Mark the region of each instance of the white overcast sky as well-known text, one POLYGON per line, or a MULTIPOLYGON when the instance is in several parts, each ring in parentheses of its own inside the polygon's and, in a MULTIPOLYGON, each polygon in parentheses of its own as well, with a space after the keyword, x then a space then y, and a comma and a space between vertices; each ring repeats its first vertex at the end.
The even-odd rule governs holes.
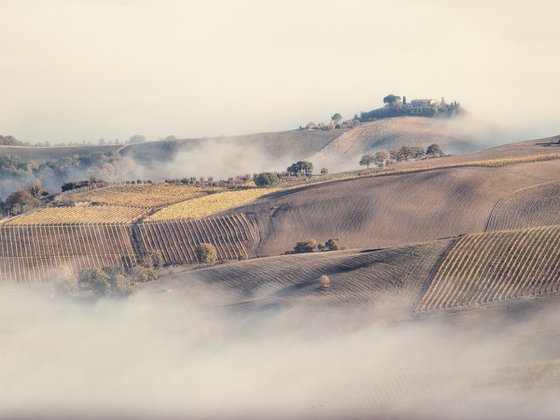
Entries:
POLYGON ((558 102, 560 98, 560 1, 345 0, 0 0, 0 133, 28 141, 72 141, 125 138, 137 133, 153 138, 168 136, 189 137, 290 129, 311 120, 325 120, 336 111, 350 118, 354 113, 380 106, 382 97, 389 93, 414 97, 442 97, 458 100, 476 116, 518 129, 521 135, 559 134, 558 102))

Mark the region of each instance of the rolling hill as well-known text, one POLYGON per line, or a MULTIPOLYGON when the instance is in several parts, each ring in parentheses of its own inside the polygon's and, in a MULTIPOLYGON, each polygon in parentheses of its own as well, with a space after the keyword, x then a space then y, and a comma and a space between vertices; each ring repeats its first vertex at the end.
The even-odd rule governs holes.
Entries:
MULTIPOLYGON (((258 255, 278 255, 292 248, 296 242, 313 238, 321 242, 331 237, 339 237, 345 245, 353 248, 394 246, 485 230, 494 207, 518 190, 553 181, 560 168, 560 159, 540 162, 522 163, 500 167, 462 167, 426 170, 417 172, 339 181, 274 193, 251 204, 234 210, 251 215, 256 219, 261 239, 256 251, 258 255)), ((549 212, 550 223, 560 223, 557 213, 549 212)), ((503 221, 501 227, 508 227, 509 222, 503 221)), ((501 217, 494 213, 493 219, 501 217)))
POLYGON ((49 147, 10 146, 0 146, 0 157, 8 155, 16 155, 25 160, 31 160, 37 162, 53 161, 78 154, 104 153, 118 150, 119 146, 114 145, 96 146, 91 146, 85 145, 83 146, 71 146, 49 147))
POLYGON ((356 250, 280 256, 256 259, 193 271, 182 271, 164 275, 161 281, 146 286, 148 291, 163 288, 173 290, 174 294, 196 296, 206 294, 219 297, 212 305, 224 306, 236 311, 274 310, 275 312, 292 308, 311 314, 326 308, 337 309, 341 316, 357 314, 365 322, 397 320, 435 314, 439 311, 472 310, 501 303, 532 301, 538 297, 560 297, 560 225, 554 226, 472 234, 420 244, 375 250, 356 250), (322 275, 330 276, 330 284, 325 288, 319 280, 322 275))
POLYGON ((415 117, 395 117, 364 123, 338 137, 323 147, 316 153, 308 158, 319 166, 355 167, 361 155, 379 150, 391 150, 406 144, 425 147, 434 143, 439 144, 446 151, 450 153, 466 152, 475 150, 480 147, 480 133, 467 130, 468 122, 463 118, 442 119, 415 117))
POLYGON ((114 186, 78 193, 76 200, 88 199, 108 203, 104 205, 50 208, 3 221, 0 227, 0 272, 6 273, 4 280, 25 281, 47 279, 50 271, 62 268, 75 272, 84 267, 102 267, 106 261, 125 266, 155 252, 162 253, 165 264, 195 264, 194 249, 198 243, 207 242, 216 246, 220 260, 231 260, 282 254, 291 249, 297 241, 315 239, 321 242, 336 236, 349 248, 382 248, 399 246, 478 232, 559 224, 556 176, 560 167, 557 149, 544 142, 532 142, 522 146, 514 145, 465 156, 426 160, 399 164, 384 172, 369 172, 344 179, 274 190, 245 189, 201 196, 196 188, 187 186, 166 187, 156 184, 114 186), (38 244, 51 242, 50 232, 65 244, 63 248, 47 247, 40 257, 34 257, 38 244), (518 150, 547 150, 537 155, 517 155, 518 150), (228 201, 220 200, 221 195, 227 195, 228 201), (173 205, 181 197, 187 200, 173 205))
POLYGON ((301 159, 313 154, 345 132, 346 130, 333 130, 329 131, 300 129, 280 132, 262 133, 245 135, 162 141, 158 141, 139 144, 127 145, 120 149, 121 155, 131 157, 143 165, 152 166, 164 162, 172 161, 179 153, 190 153, 201 148, 210 147, 209 154, 212 149, 236 147, 257 152, 268 158, 282 159, 287 162, 292 159, 301 159))

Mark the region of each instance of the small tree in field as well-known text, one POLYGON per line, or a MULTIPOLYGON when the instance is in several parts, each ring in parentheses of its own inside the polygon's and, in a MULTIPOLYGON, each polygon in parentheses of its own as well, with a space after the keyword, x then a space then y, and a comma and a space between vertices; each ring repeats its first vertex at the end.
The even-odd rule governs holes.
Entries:
POLYGON ((379 151, 378 150, 375 154, 375 162, 378 166, 383 167, 388 158, 387 152, 383 150, 379 151))
POLYGON ((339 123, 342 119, 342 117, 340 113, 336 113, 331 117, 331 121, 336 124, 339 123))
POLYGON ((360 159, 359 164, 361 166, 366 166, 368 170, 370 166, 371 165, 374 163, 375 163, 375 156, 371 154, 366 154, 360 159))
POLYGON ((432 144, 427 147, 426 152, 426 156, 431 157, 440 157, 444 155, 444 153, 441 147, 437 144, 432 144))
POLYGON ((341 250, 342 248, 340 241, 338 238, 329 238, 325 243, 325 249, 328 251, 332 251, 341 250))
POLYGON ((279 178, 277 174, 269 172, 263 172, 254 177, 254 181, 257 186, 261 188, 266 188, 271 187, 279 182, 279 178))
POLYGON ((313 252, 317 245, 317 241, 313 239, 312 239, 308 241, 297 242, 294 248, 293 252, 296 253, 308 253, 313 252))
POLYGON ((155 269, 159 269, 163 267, 164 263, 165 262, 162 254, 161 251, 157 250, 158 251, 153 251, 150 255, 152 262, 153 266, 155 269))
POLYGON ((402 146, 401 146, 397 153, 396 160, 400 162, 401 161, 407 161, 414 156, 414 151, 412 147, 408 145, 404 145, 402 146))
POLYGON ((411 146, 412 157, 415 159, 420 159, 424 157, 425 155, 424 149, 422 147, 418 146, 411 146))
POLYGON ((81 270, 78 276, 78 284, 81 289, 91 291, 95 296, 100 297, 107 296, 113 293, 112 277, 106 270, 96 268, 81 270))
POLYGON ((217 253, 216 249, 212 244, 206 243, 199 243, 195 250, 195 254, 197 258, 200 263, 212 263, 216 262, 217 258, 217 253))
POLYGON ((325 175, 328 174, 328 169, 326 168, 321 168, 320 173, 321 175, 325 175))
POLYGON ((312 163, 308 161, 298 161, 287 168, 287 172, 291 175, 296 176, 304 175, 309 177, 312 175, 313 169, 314 167, 312 163))

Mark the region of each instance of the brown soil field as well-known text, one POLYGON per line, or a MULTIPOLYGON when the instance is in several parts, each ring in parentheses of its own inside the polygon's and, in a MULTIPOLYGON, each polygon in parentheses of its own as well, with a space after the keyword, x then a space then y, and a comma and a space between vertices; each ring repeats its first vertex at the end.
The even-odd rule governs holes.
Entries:
POLYGON ((213 305, 226 306, 236 311, 252 311, 256 309, 270 309, 279 310, 293 308, 311 313, 322 308, 337 309, 342 314, 358 313, 361 318, 391 320, 413 318, 444 310, 472 310, 503 303, 535 301, 536 297, 555 297, 560 290, 560 225, 536 228, 473 234, 419 244, 377 250, 322 252, 262 258, 198 270, 164 274, 161 279, 147 288, 171 288, 175 294, 188 294, 192 297, 207 294, 220 297, 213 305), (327 287, 321 284, 321 278, 324 274, 331 279, 327 287))
POLYGON ((401 245, 485 230, 489 218, 494 208, 499 202, 520 189, 553 181, 560 168, 560 159, 540 162, 523 163, 500 167, 459 167, 332 182, 291 190, 278 192, 232 211, 250 214, 256 219, 261 239, 256 251, 257 255, 277 255, 291 249, 297 241, 315 239, 322 242, 331 237, 339 237, 343 244, 351 248, 384 247, 401 245))
POLYGON ((560 224, 560 182, 552 182, 544 184, 522 189, 513 193, 497 203, 488 220, 487 230, 502 230, 560 224))
POLYGON ((277 309, 296 307, 312 311, 323 307, 336 308, 344 312, 359 311, 363 317, 364 311, 388 319, 406 318, 412 315, 424 290, 428 287, 434 268, 447 250, 456 242, 454 238, 429 243, 374 251, 345 251, 292 255, 255 259, 193 271, 182 271, 165 275, 159 280, 150 285, 146 285, 147 289, 172 288, 175 293, 194 295, 204 300, 204 295, 221 296, 221 300, 212 304, 227 305, 237 311, 272 308, 277 309), (329 288, 322 287, 319 280, 322 275, 330 276, 329 288))

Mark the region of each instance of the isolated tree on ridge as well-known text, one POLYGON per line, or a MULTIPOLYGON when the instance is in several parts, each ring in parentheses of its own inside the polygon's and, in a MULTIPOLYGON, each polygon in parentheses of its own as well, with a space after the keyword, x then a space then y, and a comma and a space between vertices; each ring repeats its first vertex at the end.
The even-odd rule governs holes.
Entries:
POLYGON ((343 119, 340 113, 336 113, 331 117, 331 121, 335 123, 336 124, 343 119))
POLYGON ((370 166, 370 165, 374 163, 375 163, 375 156, 372 154, 367 154, 363 156, 362 157, 359 162, 359 165, 364 166, 366 166, 368 170, 370 166))
POLYGON ((383 150, 379 151, 378 150, 375 154, 375 162, 378 166, 383 167, 388 157, 387 152, 383 150))
POLYGON ((400 96, 395 96, 397 95, 390 94, 383 98, 383 102, 386 104, 390 106, 392 106, 400 102, 401 98, 400 96))

